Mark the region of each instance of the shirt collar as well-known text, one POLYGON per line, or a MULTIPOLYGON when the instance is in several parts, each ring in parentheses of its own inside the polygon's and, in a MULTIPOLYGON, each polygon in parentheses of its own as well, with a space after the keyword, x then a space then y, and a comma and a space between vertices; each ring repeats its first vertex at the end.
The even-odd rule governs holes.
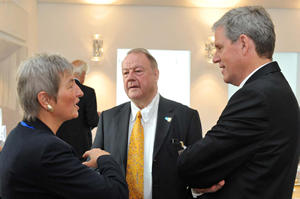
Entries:
POLYGON ((158 108, 159 100, 159 94, 158 92, 152 100, 150 104, 141 110, 131 101, 131 121, 134 121, 136 119, 136 115, 138 111, 141 111, 142 119, 143 121, 147 122, 153 115, 158 108))
POLYGON ((248 75, 241 83, 238 87, 238 89, 242 88, 248 79, 257 71, 261 68, 268 64, 272 62, 273 61, 266 63, 257 68, 248 75))

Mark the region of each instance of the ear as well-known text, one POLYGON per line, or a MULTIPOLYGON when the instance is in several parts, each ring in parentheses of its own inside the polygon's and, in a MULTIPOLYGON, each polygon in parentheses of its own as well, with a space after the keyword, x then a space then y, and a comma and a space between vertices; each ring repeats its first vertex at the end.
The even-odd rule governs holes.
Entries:
POLYGON ((159 78, 159 71, 157 67, 154 71, 156 79, 157 82, 159 78))
POLYGON ((247 35, 243 34, 241 34, 239 40, 240 38, 241 46, 242 54, 245 55, 248 53, 250 45, 249 47, 249 44, 250 40, 248 39, 250 39, 247 35))
POLYGON ((37 96, 38 101, 41 107, 45 109, 46 111, 47 109, 47 105, 49 105, 51 100, 51 99, 47 92, 43 91, 40 91, 37 96))

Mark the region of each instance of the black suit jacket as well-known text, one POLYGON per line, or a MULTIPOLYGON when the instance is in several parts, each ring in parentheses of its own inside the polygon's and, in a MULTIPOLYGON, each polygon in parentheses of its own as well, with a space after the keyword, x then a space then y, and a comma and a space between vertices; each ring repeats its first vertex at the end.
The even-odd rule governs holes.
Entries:
MULTIPOLYGON (((189 145, 202 138, 200 118, 197 111, 176 102, 160 97, 158 111, 157 124, 156 131, 153 154, 152 177, 152 195, 153 199, 165 199, 169 198, 176 199, 182 199, 190 197, 190 192, 187 188, 186 184, 178 178, 176 163, 180 146, 179 141, 183 141, 185 145, 189 145), (170 117, 172 118, 171 122, 168 122, 164 117, 170 117)), ((114 158, 121 166, 124 177, 126 172, 127 158, 128 132, 130 115, 131 111, 130 102, 129 102, 106 111, 102 112, 100 118, 96 135, 93 147, 99 147, 111 153, 114 158)))
POLYGON ((83 161, 82 156, 84 152, 90 149, 92 144, 92 139, 91 130, 98 125, 99 117, 97 111, 97 105, 95 93, 94 89, 81 84, 78 80, 75 80, 77 84, 80 88, 84 94, 80 99, 79 104, 78 102, 79 109, 78 113, 79 115, 77 118, 64 122, 58 130, 57 135, 59 137, 68 143, 73 146, 79 158, 83 161))
POLYGON ((26 122, 30 127, 19 124, 8 136, 0 158, 0 177, 2 182, 1 187, 3 199, 14 199, 18 198, 27 199, 91 199, 110 198, 121 199, 128 198, 128 191, 125 179, 119 166, 110 155, 100 156, 97 161, 100 173, 93 170, 82 164, 76 156, 72 147, 68 144, 55 136, 47 126, 38 120, 34 122, 26 122))
POLYGON ((208 132, 203 140, 196 143, 184 151, 178 160, 179 172, 182 179, 193 187, 208 187, 215 184, 221 180, 225 179, 225 184, 223 188, 217 192, 212 194, 206 194, 205 198, 224 199, 286 199, 291 198, 298 163, 300 130, 299 109, 296 99, 288 83, 281 72, 277 62, 271 62, 254 73, 248 80, 245 85, 232 96, 220 117, 216 125, 208 132))

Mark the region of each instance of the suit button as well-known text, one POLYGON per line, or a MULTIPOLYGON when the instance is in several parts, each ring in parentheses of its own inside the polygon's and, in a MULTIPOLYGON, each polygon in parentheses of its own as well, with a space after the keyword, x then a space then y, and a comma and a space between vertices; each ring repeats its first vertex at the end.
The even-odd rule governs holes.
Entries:
POLYGON ((158 160, 154 159, 153 162, 156 162, 158 160))

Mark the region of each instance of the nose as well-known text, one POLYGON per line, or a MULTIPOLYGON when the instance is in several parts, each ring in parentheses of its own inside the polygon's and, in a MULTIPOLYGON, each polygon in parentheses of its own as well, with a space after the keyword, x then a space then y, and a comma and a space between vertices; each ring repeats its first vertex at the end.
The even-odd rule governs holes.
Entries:
POLYGON ((128 82, 126 83, 131 82, 136 80, 135 75, 133 70, 129 70, 131 71, 128 71, 128 73, 126 77, 122 77, 124 78, 124 82, 128 82))
POLYGON ((132 80, 134 78, 134 74, 133 70, 129 70, 127 79, 130 80, 132 80))
POLYGON ((215 53, 212 59, 213 63, 217 63, 220 62, 220 58, 218 54, 217 56, 217 53, 215 53))
POLYGON ((77 84, 75 82, 75 87, 76 97, 82 97, 84 94, 77 84))

